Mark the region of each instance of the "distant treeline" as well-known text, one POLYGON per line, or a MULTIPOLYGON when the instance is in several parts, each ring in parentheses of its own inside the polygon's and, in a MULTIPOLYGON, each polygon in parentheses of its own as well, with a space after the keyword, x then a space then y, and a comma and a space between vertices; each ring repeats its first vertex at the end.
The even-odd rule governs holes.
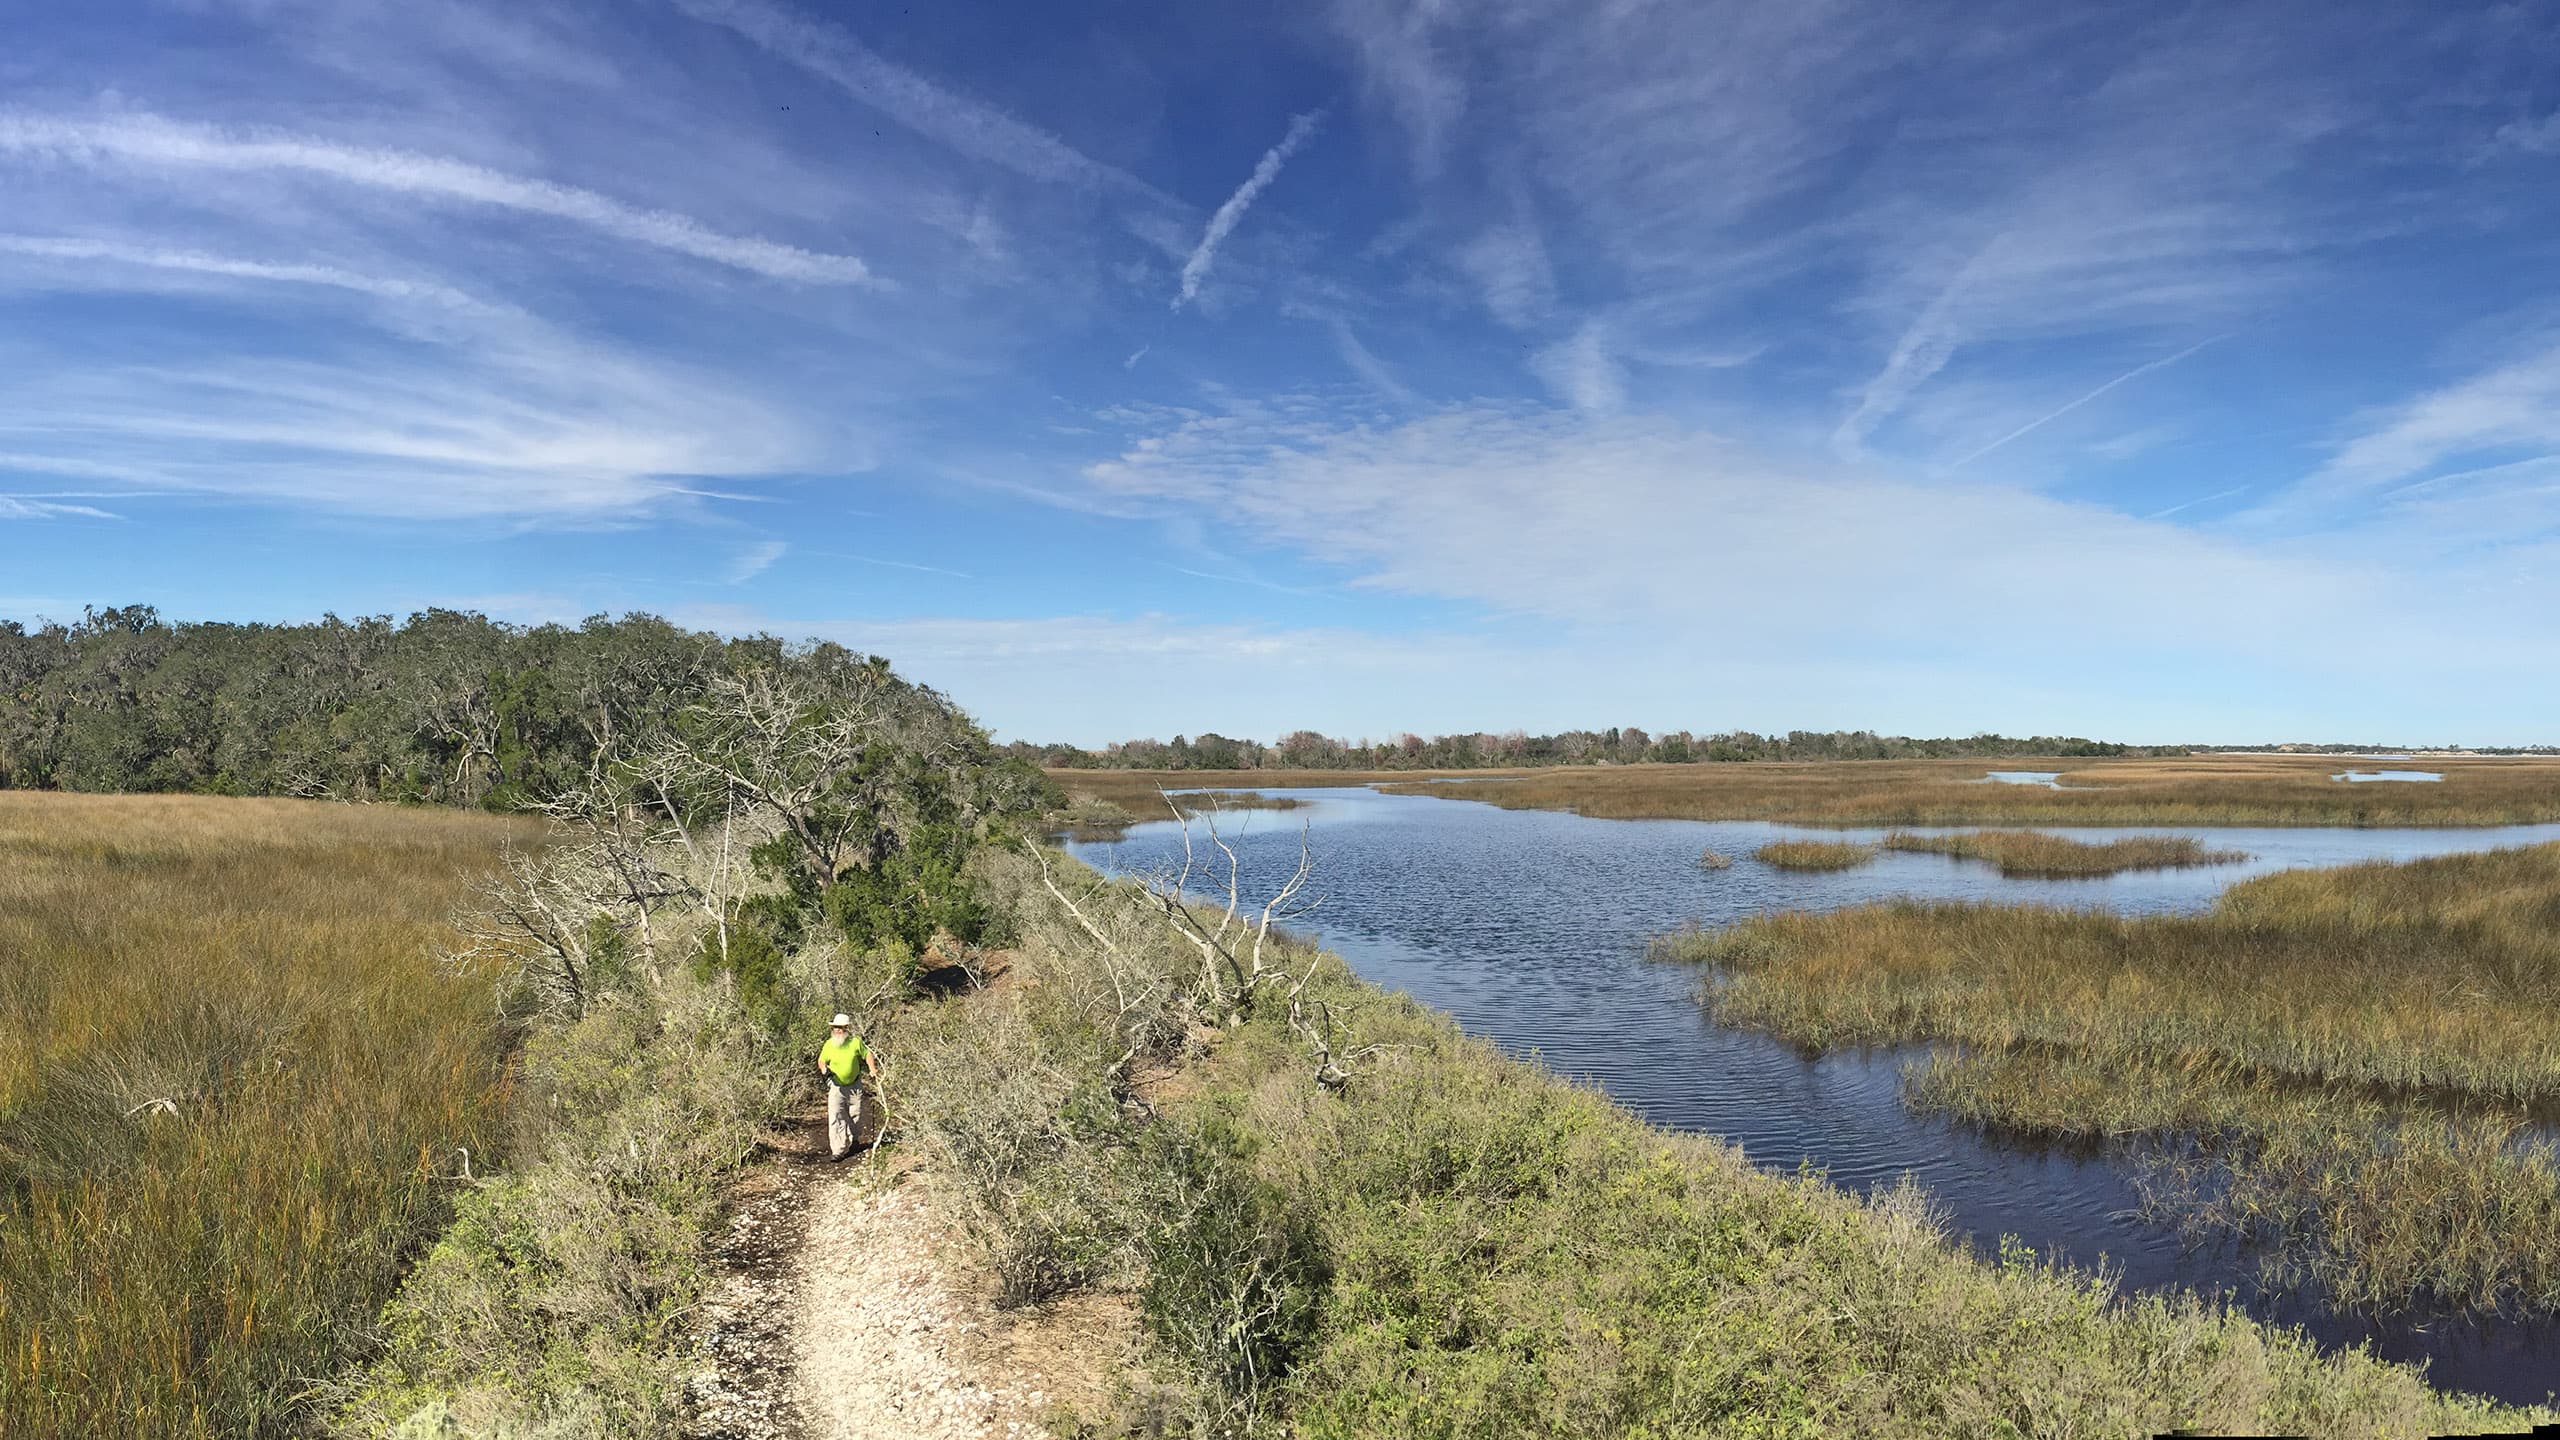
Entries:
POLYGON ((1348 742, 1301 729, 1274 744, 1207 733, 1195 738, 1130 740, 1095 751, 1069 746, 1014 743, 1012 753, 1051 768, 1132 769, 1344 769, 1417 770, 1605 764, 1877 759, 2160 756, 2190 753, 2184 746, 2137 746, 2076 737, 1976 735, 1959 738, 1916 738, 1861 731, 1793 731, 1781 736, 1738 731, 1700 736, 1684 730, 1655 735, 1634 726, 1533 736, 1518 731, 1348 742))
POLYGON ((0 623, 0 788, 331 796, 504 808, 557 794, 601 756, 627 746, 704 696, 714 676, 765 666, 820 681, 868 677, 885 687, 909 688, 883 661, 828 644, 794 646, 772 636, 733 638, 685 630, 653 615, 594 616, 578 626, 513 626, 468 612, 432 608, 398 623, 389 617, 329 618, 309 624, 168 623, 150 606, 90 608, 75 625, 0 623))
POLYGON ((2329 755, 2363 758, 2376 758, 2404 755, 2560 756, 2560 747, 2546 744, 2523 746, 2467 746, 2451 744, 2419 745, 2375 742, 2315 744, 2288 742, 2241 745, 2199 745, 2191 747, 2193 753, 2204 754, 2245 753, 2329 755))

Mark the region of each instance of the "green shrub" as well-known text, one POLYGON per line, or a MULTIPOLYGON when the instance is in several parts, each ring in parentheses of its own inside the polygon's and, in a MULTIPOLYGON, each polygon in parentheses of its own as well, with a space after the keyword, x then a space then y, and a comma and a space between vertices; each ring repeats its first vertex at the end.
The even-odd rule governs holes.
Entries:
POLYGON ((1194 1127, 1168 1127, 1151 1133, 1139 1160, 1153 1221, 1141 1234, 1147 1274, 1141 1298, 1149 1327, 1212 1401, 1207 1419, 1223 1433, 1250 1433, 1272 1419, 1286 1378, 1312 1335, 1329 1275, 1317 1226, 1286 1190, 1254 1173, 1247 1138, 1214 1121, 1194 1127))
POLYGON ((1131 1134, 1096 1077, 1062 1067, 1016 1006, 945 1015, 938 1033, 918 1033, 910 1044, 907 1065, 926 1078, 908 1098, 908 1121, 936 1154, 962 1201, 961 1223, 997 1280, 1000 1304, 1036 1304, 1082 1288, 1123 1267, 1135 1221, 1117 1170, 1131 1134))
POLYGON ((674 1418, 676 1378, 663 1361, 704 1278, 702 1267, 726 1178, 753 1153, 757 1127, 780 1109, 797 1076, 759 1042, 733 985, 674 976, 660 997, 613 996, 574 1022, 537 1029, 525 1048, 516 1165, 465 1194, 454 1222, 411 1273, 385 1314, 385 1353, 341 1395, 336 1425, 344 1434, 382 1436, 445 1414, 470 1433, 663 1434, 674 1418))
POLYGON ((977 896, 965 864, 969 850, 967 836, 948 827, 930 827, 919 843, 893 851, 870 867, 845 873, 824 891, 824 910, 848 941, 861 948, 897 941, 918 954, 924 951, 938 931, 975 944, 987 930, 988 912, 977 896))

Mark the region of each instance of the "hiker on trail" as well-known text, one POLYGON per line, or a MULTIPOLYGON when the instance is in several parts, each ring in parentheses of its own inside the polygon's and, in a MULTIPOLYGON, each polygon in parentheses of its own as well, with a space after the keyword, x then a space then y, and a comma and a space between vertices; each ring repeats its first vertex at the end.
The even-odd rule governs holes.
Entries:
POLYGON ((819 1067, 826 1076, 828 1091, 827 1118, 830 1159, 842 1160, 851 1152, 861 1117, 859 1081, 862 1072, 868 1072, 877 1088, 878 1068, 864 1040, 850 1034, 850 1016, 838 1012, 831 1021, 831 1034, 819 1053, 819 1067))

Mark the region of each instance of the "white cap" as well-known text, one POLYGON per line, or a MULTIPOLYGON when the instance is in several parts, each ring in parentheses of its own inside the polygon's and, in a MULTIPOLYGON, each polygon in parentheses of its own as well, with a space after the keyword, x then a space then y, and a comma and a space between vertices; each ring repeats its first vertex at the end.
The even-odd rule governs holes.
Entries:
POLYGON ((837 1013, 830 1022, 831 1027, 849 1027, 851 1022, 849 1015, 842 1013, 837 1013))

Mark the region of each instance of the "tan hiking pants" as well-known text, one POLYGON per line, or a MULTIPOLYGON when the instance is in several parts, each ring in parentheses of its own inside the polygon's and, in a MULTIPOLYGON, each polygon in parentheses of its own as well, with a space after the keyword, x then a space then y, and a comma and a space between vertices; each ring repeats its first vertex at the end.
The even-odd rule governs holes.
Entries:
POLYGON ((829 1150, 831 1157, 840 1157, 849 1151, 858 1136, 862 1109, 861 1091, 858 1084, 850 1086, 840 1084, 829 1076, 827 1083, 828 1094, 827 1111, 829 1150))

